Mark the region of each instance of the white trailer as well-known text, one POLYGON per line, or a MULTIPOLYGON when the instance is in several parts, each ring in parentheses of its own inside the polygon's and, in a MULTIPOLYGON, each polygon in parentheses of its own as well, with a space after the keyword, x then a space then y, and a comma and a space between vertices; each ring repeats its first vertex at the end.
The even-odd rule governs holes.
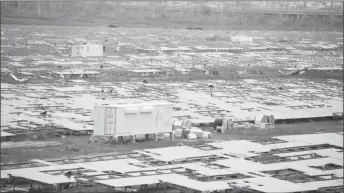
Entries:
POLYGON ((99 44, 84 44, 82 45, 73 45, 71 49, 71 56, 74 57, 98 57, 103 56, 103 45, 99 44))
POLYGON ((109 136, 113 137, 128 136, 134 137, 137 135, 152 134, 156 135, 160 133, 172 133, 172 104, 165 102, 151 102, 147 103, 132 104, 118 105, 114 105, 108 106, 104 105, 95 107, 92 112, 92 118, 94 121, 94 136, 109 136))

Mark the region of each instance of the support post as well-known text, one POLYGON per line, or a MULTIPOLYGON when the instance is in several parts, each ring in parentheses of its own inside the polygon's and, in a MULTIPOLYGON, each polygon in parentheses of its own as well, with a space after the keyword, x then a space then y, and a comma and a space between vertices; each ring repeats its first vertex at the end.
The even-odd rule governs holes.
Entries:
POLYGON ((121 13, 121 2, 119 1, 117 1, 117 8, 120 15, 121 13))
POLYGON ((95 143, 95 136, 93 135, 91 136, 90 137, 90 138, 88 142, 89 143, 95 143))
POLYGON ((47 4, 47 6, 49 17, 50 19, 51 17, 51 10, 50 6, 51 8, 51 3, 49 2, 47 2, 46 6, 47 4))
POLYGON ((112 141, 115 141, 116 145, 118 142, 118 136, 111 136, 110 141, 109 139, 109 143, 110 145, 112 141))
POLYGON ((152 1, 153 6, 152 7, 152 16, 154 19, 155 15, 155 10, 156 6, 155 8, 156 4, 153 2, 152 1))
POLYGON ((116 191, 115 187, 108 187, 109 191, 110 192, 115 193, 113 192, 117 192, 116 191))
POLYGON ((221 8, 221 17, 220 22, 222 23, 223 22, 224 10, 224 2, 221 2, 220 5, 221 5, 220 10, 221 8))
POLYGON ((57 192, 60 192, 62 188, 62 184, 57 184, 57 192))
POLYGON ((80 10, 80 14, 83 15, 84 9, 84 2, 82 1, 80 1, 80 6, 81 6, 80 10))
POLYGON ((136 136, 135 135, 131 135, 131 139, 132 143, 136 143, 136 136))
POLYGON ((173 141, 175 137, 175 132, 173 131, 171 132, 170 133, 170 140, 173 141))
POLYGON ((336 16, 332 15, 330 17, 330 23, 333 24, 335 20, 334 16, 335 17, 336 16))
POLYGON ((13 193, 15 191, 16 181, 16 179, 14 178, 12 178, 13 182, 13 188, 12 186, 13 193))
POLYGON ((154 136, 154 140, 157 141, 158 141, 158 133, 155 133, 154 136))
POLYGON ((300 23, 302 23, 304 19, 306 16, 307 15, 303 15, 301 16, 300 17, 300 23))

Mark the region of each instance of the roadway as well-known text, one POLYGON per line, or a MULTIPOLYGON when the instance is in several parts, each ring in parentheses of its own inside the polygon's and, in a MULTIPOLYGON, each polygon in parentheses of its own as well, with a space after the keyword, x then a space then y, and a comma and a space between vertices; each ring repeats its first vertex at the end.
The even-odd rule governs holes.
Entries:
MULTIPOLYGON (((69 1, 88 2, 193 2, 191 3, 196 2, 261 2, 259 1, 266 2, 280 2, 278 3, 285 2, 294 2, 296 1, 295 0, 67 0, 69 1)), ((304 2, 320 2, 318 3, 327 2, 343 2, 343 0, 296 0, 297 1, 304 2)), ((32 0, 19 0, 22 2, 36 2, 38 1, 32 0)), ((43 2, 47 2, 50 1, 54 2, 57 0, 46 0, 43 2)))

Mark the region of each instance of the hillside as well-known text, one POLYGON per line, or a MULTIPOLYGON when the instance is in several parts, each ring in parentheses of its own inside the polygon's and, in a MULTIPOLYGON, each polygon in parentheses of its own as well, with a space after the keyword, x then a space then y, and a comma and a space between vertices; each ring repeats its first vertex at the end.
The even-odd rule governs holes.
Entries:
POLYGON ((234 14, 226 11, 219 13, 213 8, 205 5, 201 5, 197 8, 192 8, 180 11, 170 11, 168 6, 164 5, 160 5, 153 8, 149 6, 141 6, 129 9, 118 3, 108 3, 90 2, 86 3, 78 2, 42 2, 40 6, 39 12, 37 2, 7 2, 2 4, 1 9, 1 24, 23 24, 46 25, 68 25, 72 26, 79 25, 107 25, 115 23, 121 26, 132 27, 142 27, 185 28, 189 25, 198 25, 202 26, 206 29, 239 29, 258 30, 262 29, 267 30, 293 30, 302 31, 306 30, 323 31, 343 31, 343 17, 336 17, 330 23, 330 19, 324 16, 306 16, 301 19, 293 16, 287 17, 276 14, 234 14))

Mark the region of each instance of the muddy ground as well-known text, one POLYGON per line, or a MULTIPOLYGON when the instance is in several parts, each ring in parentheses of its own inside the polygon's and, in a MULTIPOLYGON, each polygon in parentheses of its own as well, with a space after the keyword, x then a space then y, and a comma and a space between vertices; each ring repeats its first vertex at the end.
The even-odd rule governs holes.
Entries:
MULTIPOLYGON (((208 140, 183 140, 179 139, 172 141, 166 139, 156 142, 152 140, 144 141, 135 143, 125 142, 122 144, 106 144, 102 143, 92 144, 88 144, 89 136, 67 136, 63 138, 59 137, 36 141, 36 142, 41 144, 42 141, 49 142, 56 142, 61 144, 56 146, 56 143, 51 143, 47 144, 48 147, 29 145, 21 145, 13 146, 13 148, 8 148, 8 146, 2 145, 1 150, 1 162, 5 163, 8 162, 19 162, 31 159, 52 159, 54 158, 59 159, 65 157, 73 157, 77 156, 107 153, 121 153, 133 150, 152 148, 171 146, 181 143, 185 145, 199 145, 208 142, 222 140, 237 140, 241 139, 252 140, 261 139, 281 135, 285 135, 306 134, 318 132, 343 132, 343 125, 341 122, 333 121, 325 121, 321 122, 298 123, 290 124, 277 124, 275 129, 270 131, 247 130, 239 131, 231 131, 223 133, 212 133, 213 137, 208 140)), ((204 130, 212 131, 212 128, 204 128, 204 130)))
MULTIPOLYGON (((45 142, 54 142, 59 143, 62 145, 50 147, 36 147, 32 145, 36 141, 32 141, 28 145, 20 147, 20 142, 17 147, 11 148, 6 147, 1 149, 1 162, 21 162, 30 159, 59 159, 69 157, 77 157, 81 156, 116 152, 117 153, 127 152, 131 150, 135 150, 149 148, 153 148, 177 145, 181 143, 187 145, 198 145, 213 141, 226 140, 237 140, 242 139, 253 140, 266 138, 278 135, 285 135, 302 134, 320 132, 343 132, 343 123, 338 121, 323 121, 321 122, 314 122, 276 125, 276 129, 269 131, 259 131, 255 130, 247 131, 234 131, 222 133, 213 133, 213 138, 207 141, 201 140, 177 140, 173 141, 165 140, 161 140, 157 142, 151 140, 149 141, 138 142, 134 144, 130 143, 118 144, 111 144, 107 145, 103 144, 88 144, 89 136, 68 136, 64 138, 54 138, 46 139, 45 142)), ((93 186, 85 186, 77 188, 73 187, 64 190, 62 191, 68 193, 87 192, 111 192, 107 187, 99 185, 93 186)), ((159 193, 163 192, 163 187, 157 187, 152 185, 147 188, 136 192, 140 193, 159 193)), ((166 193, 179 193, 179 190, 168 188, 166 193)), ((212 128, 204 128, 204 130, 212 131, 212 128)), ((125 191, 118 190, 115 192, 123 192, 125 191)), ((28 188, 25 184, 22 188, 28 188)), ((11 191, 13 188, 7 188, 11 191)))

